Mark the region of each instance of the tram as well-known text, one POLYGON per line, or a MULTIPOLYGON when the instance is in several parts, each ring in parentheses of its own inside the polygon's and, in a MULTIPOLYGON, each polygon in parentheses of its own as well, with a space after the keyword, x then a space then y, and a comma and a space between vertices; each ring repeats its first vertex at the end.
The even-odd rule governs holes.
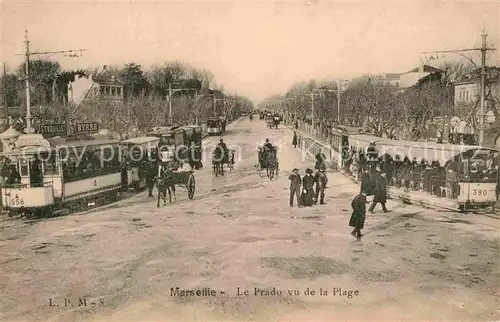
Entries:
POLYGON ((138 190, 146 186, 146 174, 152 162, 156 166, 158 159, 158 146, 161 138, 156 137, 139 137, 126 140, 120 142, 122 157, 126 160, 127 167, 122 170, 122 180, 126 186, 135 190, 138 190))
POLYGON ((348 169, 349 155, 349 136, 351 135, 362 134, 362 129, 358 127, 353 127, 343 126, 339 126, 332 128, 332 132, 330 144, 331 144, 331 157, 333 161, 337 166, 338 169, 344 169, 347 164, 348 169))
POLYGON ((370 135, 356 134, 349 134, 339 129, 337 139, 333 140, 332 149, 336 151, 343 150, 342 167, 345 172, 356 176, 356 173, 352 173, 350 165, 355 162, 363 169, 375 167, 380 171, 386 172, 390 188, 406 192, 411 191, 428 194, 436 198, 443 198, 463 211, 473 207, 495 206, 496 200, 496 189, 499 179, 500 154, 499 150, 467 145, 442 144, 430 142, 422 142, 391 140, 370 135), (348 148, 344 148, 346 143, 348 148))
POLYGON ((207 131, 208 135, 220 135, 223 133, 222 124, 221 120, 218 118, 209 118, 207 121, 207 131))
POLYGON ((121 169, 121 158, 119 141, 100 137, 95 137, 84 140, 72 140, 57 138, 46 140, 39 135, 26 134, 19 137, 13 150, 8 152, 2 152, 1 156, 7 159, 8 166, 4 166, 3 173, 4 184, 2 188, 2 203, 11 214, 17 213, 34 214, 46 214, 56 209, 67 208, 71 211, 79 208, 91 206, 116 199, 118 193, 122 186, 121 169))

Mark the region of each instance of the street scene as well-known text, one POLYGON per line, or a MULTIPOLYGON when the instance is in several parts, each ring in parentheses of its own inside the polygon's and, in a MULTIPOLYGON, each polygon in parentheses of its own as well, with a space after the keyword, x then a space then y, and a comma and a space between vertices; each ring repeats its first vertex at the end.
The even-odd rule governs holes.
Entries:
POLYGON ((0 131, 0 321, 342 321, 499 320, 500 250, 500 66, 497 3, 348 3, 298 0, 294 2, 168 3, 5 3, 1 14, 3 19, 0 131))

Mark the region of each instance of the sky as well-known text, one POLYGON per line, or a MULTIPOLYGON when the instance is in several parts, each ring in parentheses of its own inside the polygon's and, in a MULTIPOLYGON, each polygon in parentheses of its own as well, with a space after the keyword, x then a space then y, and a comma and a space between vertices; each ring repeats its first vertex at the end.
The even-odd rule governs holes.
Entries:
MULTIPOLYGON (((12 71, 24 58, 15 54, 23 53, 24 30, 28 29, 33 51, 52 51, 83 48, 88 50, 80 58, 71 58, 60 55, 51 57, 67 69, 95 67, 135 62, 147 67, 167 61, 180 59, 193 66, 208 69, 215 75, 215 81, 227 91, 246 96, 256 103, 268 96, 283 93, 295 83, 313 79, 348 78, 368 73, 404 72, 420 65, 423 51, 470 48, 481 45, 481 33, 484 29, 488 34, 488 44, 498 48, 500 43, 500 2, 494 1, 326 1, 319 0, 257 1, 85 1, 1 1, 1 59, 12 71)), ((500 55, 498 50, 489 56, 489 63, 500 65, 500 55)), ((443 59, 454 60, 457 55, 448 55, 443 59)))

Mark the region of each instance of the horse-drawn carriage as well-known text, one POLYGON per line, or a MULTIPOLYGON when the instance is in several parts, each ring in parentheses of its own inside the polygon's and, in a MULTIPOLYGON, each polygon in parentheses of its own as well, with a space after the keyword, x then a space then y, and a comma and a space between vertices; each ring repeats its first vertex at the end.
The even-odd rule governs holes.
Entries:
POLYGON ((235 149, 229 149, 225 152, 219 147, 214 149, 212 155, 212 159, 213 171, 216 177, 220 175, 224 175, 224 165, 228 165, 227 166, 231 174, 234 170, 234 163, 235 149))
POLYGON ((279 171, 278 152, 278 147, 274 145, 271 149, 264 146, 259 146, 258 150, 256 168, 257 166, 257 173, 262 177, 262 169, 266 169, 267 176, 272 180, 275 174, 277 176, 279 171))
POLYGON ((153 128, 147 135, 160 138, 158 146, 159 154, 159 158, 169 160, 173 157, 175 161, 188 163, 192 169, 198 169, 202 167, 202 131, 200 126, 194 125, 188 125, 190 126, 159 127, 153 128), (170 155, 167 158, 166 155, 170 155))
POLYGON ((176 185, 184 187, 187 189, 189 199, 193 199, 195 190, 195 178, 192 170, 178 170, 178 164, 174 161, 165 161, 158 165, 158 173, 156 182, 158 191, 157 207, 160 207, 160 200, 163 200, 164 205, 166 205, 166 196, 168 191, 169 203, 172 203, 172 195, 176 201, 176 192, 175 187, 176 185))

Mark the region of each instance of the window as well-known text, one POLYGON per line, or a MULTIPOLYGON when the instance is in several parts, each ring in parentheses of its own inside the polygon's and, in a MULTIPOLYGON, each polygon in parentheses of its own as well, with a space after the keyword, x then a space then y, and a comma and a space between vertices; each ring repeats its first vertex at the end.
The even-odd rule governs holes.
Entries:
POLYGON ((23 159, 20 160, 20 166, 21 164, 20 171, 21 169, 20 174, 22 176, 28 176, 29 174, 29 166, 27 160, 23 158, 23 159))
POLYGON ((116 94, 116 87, 111 87, 111 96, 115 96, 116 94))
POLYGON ((105 95, 105 87, 101 86, 100 89, 100 95, 103 95, 101 96, 105 95))
POLYGON ((117 87, 117 95, 120 96, 122 95, 122 88, 121 87, 117 87))
POLYGON ((40 153, 40 158, 43 162, 43 167, 45 176, 46 175, 58 175, 59 173, 58 165, 56 159, 56 151, 53 151, 41 154, 40 153))
POLYGON ((469 91, 465 92, 465 100, 468 101, 469 99, 469 94, 468 96, 469 92, 467 92, 469 91))

